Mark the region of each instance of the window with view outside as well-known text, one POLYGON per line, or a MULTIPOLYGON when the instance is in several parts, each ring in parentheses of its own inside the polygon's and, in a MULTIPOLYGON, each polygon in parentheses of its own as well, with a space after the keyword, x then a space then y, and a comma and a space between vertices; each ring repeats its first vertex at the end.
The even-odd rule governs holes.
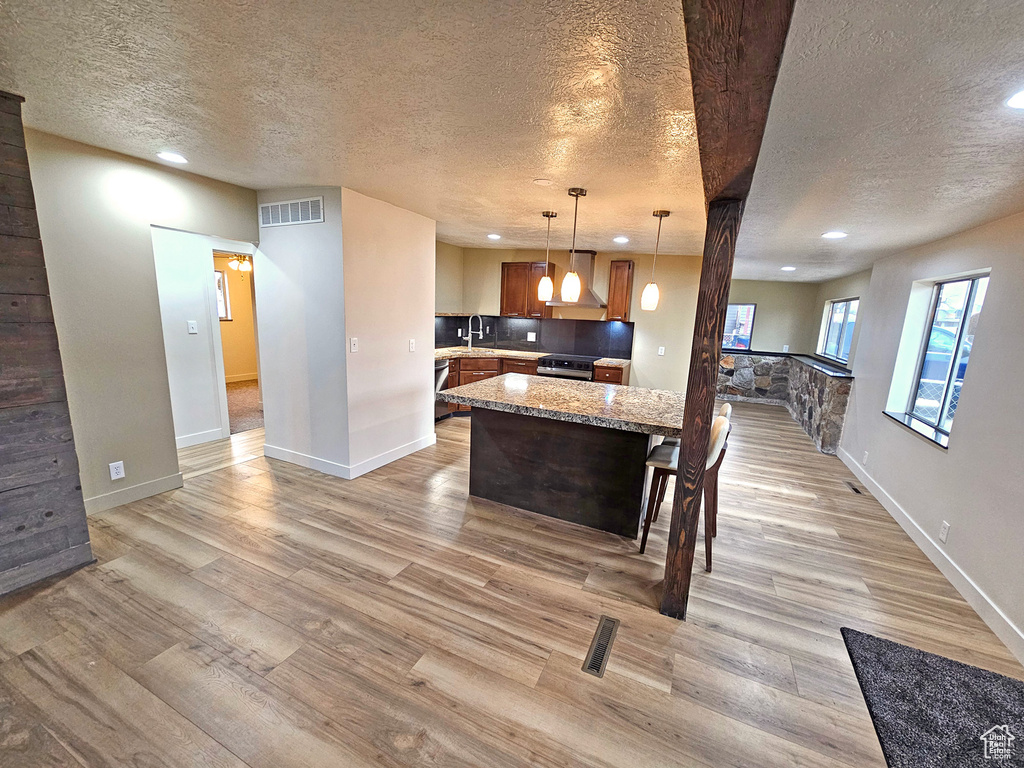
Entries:
POLYGON ((744 350, 750 350, 756 304, 728 304, 725 327, 722 344, 723 349, 744 350))
POLYGON ((822 355, 843 363, 848 362, 859 305, 859 298, 832 301, 826 320, 827 324, 822 347, 818 352, 822 355))
POLYGON ((948 434, 954 419, 978 321, 988 286, 989 277, 977 277, 941 283, 937 285, 927 340, 910 406, 912 416, 948 434))

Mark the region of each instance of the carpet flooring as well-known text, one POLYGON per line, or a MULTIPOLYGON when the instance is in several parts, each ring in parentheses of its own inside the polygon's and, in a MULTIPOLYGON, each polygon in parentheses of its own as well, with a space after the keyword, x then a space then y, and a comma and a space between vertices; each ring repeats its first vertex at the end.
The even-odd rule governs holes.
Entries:
POLYGON ((264 424, 263 410, 260 402, 257 381, 252 380, 227 384, 227 393, 230 429, 231 434, 262 428, 264 424))
POLYGON ((889 768, 966 768, 970 766, 1024 766, 1024 682, 848 628, 841 628, 842 633, 889 768))

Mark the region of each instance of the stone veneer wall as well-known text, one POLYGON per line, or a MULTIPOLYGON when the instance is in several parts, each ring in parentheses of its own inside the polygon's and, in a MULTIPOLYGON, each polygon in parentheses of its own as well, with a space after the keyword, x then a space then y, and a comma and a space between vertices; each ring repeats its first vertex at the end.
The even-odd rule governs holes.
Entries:
POLYGON ((848 377, 833 377, 798 360, 785 356, 729 354, 721 356, 717 392, 720 399, 784 406, 812 439, 819 450, 826 454, 835 455, 840 441, 851 388, 852 379, 848 377))

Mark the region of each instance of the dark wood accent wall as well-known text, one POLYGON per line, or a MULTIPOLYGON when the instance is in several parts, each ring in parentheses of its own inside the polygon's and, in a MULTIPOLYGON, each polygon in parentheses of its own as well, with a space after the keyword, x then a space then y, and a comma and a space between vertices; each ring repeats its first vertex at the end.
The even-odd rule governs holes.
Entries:
POLYGON ((52 314, 23 131, 20 97, 0 91, 0 595, 92 560, 87 525, 57 337, 52 314))
POLYGON ((744 203, 751 185, 792 14, 794 0, 682 0, 705 197, 708 204, 708 219, 684 413, 682 440, 668 546, 661 612, 683 620, 686 616, 708 443, 714 410, 718 363, 737 237, 744 203))

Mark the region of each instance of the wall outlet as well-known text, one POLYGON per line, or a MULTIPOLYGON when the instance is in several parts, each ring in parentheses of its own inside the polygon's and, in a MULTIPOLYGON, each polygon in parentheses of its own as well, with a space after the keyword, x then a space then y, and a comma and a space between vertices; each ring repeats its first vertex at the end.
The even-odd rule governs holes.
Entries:
POLYGON ((862 466, 866 466, 868 462, 868 457, 869 455, 868 451, 864 451, 862 459, 862 466))
POLYGON ((529 342, 535 342, 536 340, 536 333, 534 332, 527 332, 527 339, 525 339, 529 342))
POLYGON ((415 339, 410 339, 409 342, 409 352, 415 352, 415 339))
POLYGON ((357 353, 359 349, 358 344, 358 339, 355 337, 350 337, 350 353, 357 353))
POLYGON ((659 348, 658 346, 658 355, 660 356, 664 356, 665 354, 665 348, 664 346, 660 346, 659 348))
POLYGON ((784 353, 788 353, 789 351, 789 345, 787 344, 788 345, 783 345, 783 351, 784 353))
POLYGON ((110 464, 109 465, 110 480, 119 480, 125 478, 125 470, 123 461, 118 461, 110 464))
POLYGON ((458 328, 457 331, 457 336, 458 338, 462 338, 463 334, 463 330, 460 328, 458 328))
POLYGON ((486 329, 486 334, 490 336, 491 330, 490 326, 487 326, 486 329))
POLYGON ((950 527, 949 523, 944 520, 940 528, 939 537, 941 543, 946 543, 950 527))
POLYGON ((198 322, 195 320, 188 320, 187 323, 188 334, 193 335, 198 334, 198 322))

